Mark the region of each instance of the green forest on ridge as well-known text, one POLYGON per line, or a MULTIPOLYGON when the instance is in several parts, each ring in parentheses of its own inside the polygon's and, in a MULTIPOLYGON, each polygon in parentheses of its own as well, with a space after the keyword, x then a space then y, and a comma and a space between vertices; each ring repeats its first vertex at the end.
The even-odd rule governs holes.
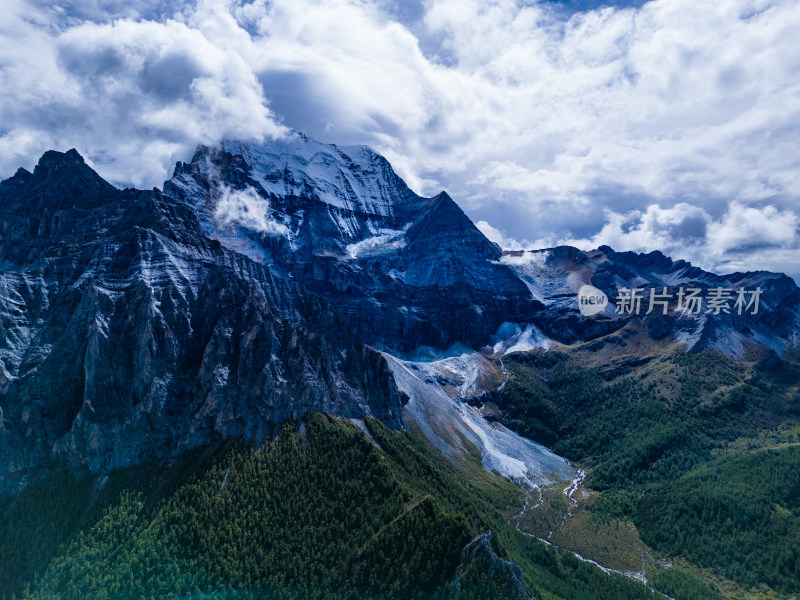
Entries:
POLYGON ((277 439, 258 449, 241 442, 197 451, 170 466, 161 463, 115 472, 101 487, 96 479, 61 476, 46 485, 29 487, 17 501, 3 507, 0 525, 0 578, 3 598, 315 598, 515 598, 513 586, 483 559, 463 560, 460 552, 479 531, 493 530, 497 560, 509 559, 522 566, 529 591, 539 598, 555 600, 653 598, 646 586, 619 576, 609 576, 571 556, 517 533, 506 521, 506 513, 521 506, 521 492, 509 483, 482 470, 477 450, 459 468, 433 452, 419 432, 393 432, 374 420, 367 421, 377 447, 353 424, 316 414, 301 423, 285 422, 277 439))

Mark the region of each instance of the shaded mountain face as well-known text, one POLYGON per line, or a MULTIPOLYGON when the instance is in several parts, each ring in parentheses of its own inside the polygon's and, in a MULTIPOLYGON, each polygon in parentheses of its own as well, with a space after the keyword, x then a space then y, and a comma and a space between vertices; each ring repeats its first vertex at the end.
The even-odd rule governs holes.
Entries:
POLYGON ((229 141, 215 148, 200 147, 189 164, 178 163, 173 178, 165 183, 165 192, 194 206, 207 235, 268 265, 279 275, 299 281, 312 293, 325 297, 367 342, 377 347, 403 353, 424 347, 446 348, 458 342, 475 347, 488 342, 504 321, 528 321, 543 307, 509 267, 498 263, 503 251, 487 239, 445 192, 427 199, 413 193, 380 155, 366 147, 340 147, 315 142, 297 133, 287 140, 255 145, 229 141))
POLYGON ((772 349, 780 354, 800 344, 800 290, 792 279, 786 275, 764 271, 718 275, 705 271, 682 260, 674 261, 657 251, 645 254, 630 252, 616 252, 608 246, 586 252, 571 247, 562 247, 533 251, 507 251, 500 262, 509 265, 528 286, 532 295, 547 307, 537 316, 537 325, 550 337, 566 343, 590 340, 619 329, 632 319, 642 320, 650 337, 660 339, 671 336, 691 351, 712 348, 732 357, 741 357, 749 343, 772 349), (585 317, 580 314, 576 298, 579 287, 589 284, 601 290, 610 298, 606 309, 597 315, 585 317), (699 310, 679 310, 678 297, 682 290, 686 297, 690 289, 699 290, 695 295, 703 300, 699 310), (625 299, 625 312, 618 311, 622 298, 631 296, 625 289, 641 288, 640 310, 631 309, 630 302, 625 299), (719 311, 708 302, 719 288, 732 291, 719 311), (735 307, 739 289, 746 291, 744 298, 750 306, 735 307), (757 309, 750 292, 760 289, 757 309), (650 311, 650 295, 654 292, 658 294, 650 311), (658 300, 667 300, 666 315, 663 306, 658 300))
POLYGON ((165 183, 165 192, 192 205, 206 234, 268 266, 279 276, 301 282, 309 291, 328 300, 344 318, 370 344, 391 352, 421 357, 420 347, 447 348, 457 343, 476 348, 518 329, 519 340, 504 344, 509 347, 541 345, 543 337, 567 344, 603 337, 637 318, 646 322, 648 332, 657 340, 670 334, 692 351, 711 346, 731 356, 740 356, 749 341, 781 352, 797 344, 800 327, 800 290, 786 275, 762 272, 718 276, 656 252, 648 254, 619 253, 606 246, 588 253, 568 246, 532 252, 503 252, 480 232, 446 192, 427 199, 413 193, 383 157, 366 147, 341 147, 316 142, 298 133, 285 139, 257 144, 226 142, 214 148, 200 147, 190 163, 178 163, 173 178, 165 183), (621 288, 664 289, 675 298, 680 287, 698 287, 706 297, 712 287, 762 289, 758 314, 684 314, 675 310, 675 299, 667 314, 647 314, 647 297, 640 315, 615 312, 621 288), (577 292, 586 283, 602 290, 612 299, 605 312, 585 318, 578 310, 577 292))
POLYGON ((157 191, 118 190, 100 178, 73 149, 67 153, 47 152, 32 173, 22 170, 0 184, 0 462, 4 467, 0 493, 26 482, 29 475, 54 460, 100 472, 182 451, 221 438, 264 439, 283 419, 321 412, 356 418, 371 414, 393 427, 405 427, 400 399, 383 358, 360 340, 326 302, 292 282, 274 277, 266 266, 229 250, 204 234, 192 208, 157 191))

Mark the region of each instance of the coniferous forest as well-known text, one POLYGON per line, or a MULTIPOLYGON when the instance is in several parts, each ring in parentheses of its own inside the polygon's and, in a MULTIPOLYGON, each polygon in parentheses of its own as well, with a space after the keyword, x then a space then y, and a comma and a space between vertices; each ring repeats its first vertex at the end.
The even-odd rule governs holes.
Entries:
MULTIPOLYGON (((590 508, 596 520, 629 519, 635 524, 644 542, 665 556, 678 557, 750 589, 769 588, 788 595, 800 593, 800 369, 795 360, 755 357, 741 362, 709 350, 690 354, 683 352, 646 357, 627 364, 588 365, 577 356, 538 352, 506 359, 505 363, 515 374, 496 399, 506 416, 508 424, 590 468, 589 485, 602 492, 590 508)), ((712 591, 681 591, 690 579, 684 572, 660 571, 651 583, 673 597, 712 597, 712 591)))
POLYGON ((505 513, 520 504, 520 491, 508 482, 482 471, 478 455, 454 470, 432 451, 420 434, 390 431, 374 419, 367 422, 375 445, 356 426, 318 414, 302 422, 286 422, 276 439, 257 449, 243 442, 198 450, 171 465, 159 463, 118 472, 107 479, 62 477, 43 486, 29 487, 13 505, 4 506, 0 532, 2 598, 380 598, 519 598, 512 581, 498 566, 511 559, 522 567, 526 585, 537 597, 568 600, 650 598, 653 593, 639 583, 619 576, 608 576, 582 561, 517 533, 507 524, 505 513), (492 531, 491 552, 463 557, 462 549, 481 531, 492 531))

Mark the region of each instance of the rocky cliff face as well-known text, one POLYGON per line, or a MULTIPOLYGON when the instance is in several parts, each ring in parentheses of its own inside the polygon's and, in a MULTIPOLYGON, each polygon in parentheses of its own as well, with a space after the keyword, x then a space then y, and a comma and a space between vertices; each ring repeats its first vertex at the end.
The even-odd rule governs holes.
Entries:
POLYGON ((546 250, 506 252, 500 262, 510 266, 528 286, 532 295, 547 307, 536 317, 536 323, 549 337, 568 343, 596 338, 622 327, 632 319, 642 320, 649 334, 658 340, 670 336, 690 350, 713 348, 733 357, 741 356, 749 343, 773 349, 779 354, 800 344, 800 290, 792 279, 783 274, 762 271, 719 275, 705 271, 682 260, 674 261, 657 251, 646 254, 630 252, 616 252, 608 246, 586 252, 571 247, 563 246, 546 250), (606 310, 596 316, 584 317, 579 313, 576 298, 578 290, 587 283, 601 290, 610 298, 606 310), (617 308, 624 289, 642 289, 641 310, 619 313, 617 308), (697 296, 703 300, 699 311, 678 310, 678 296, 681 290, 698 289, 697 296), (753 299, 749 292, 761 289, 757 311, 755 304, 740 312, 734 305, 740 288, 748 292, 745 298, 748 303, 753 299), (717 288, 732 290, 729 301, 718 311, 707 302, 717 288), (658 303, 648 315, 650 293, 666 294, 669 298, 666 315, 658 303))
POLYGON ((446 348, 457 342, 475 346, 488 342, 504 321, 528 321, 541 307, 510 268, 498 263, 503 252, 485 237, 445 192, 427 199, 414 194, 394 172, 385 159, 367 147, 340 147, 315 142, 298 133, 287 140, 257 145, 227 142, 216 148, 199 148, 190 164, 178 163, 173 178, 165 184, 165 192, 194 206, 206 232, 226 246, 246 253, 283 276, 301 282, 308 290, 327 299, 345 319, 370 344, 393 351, 409 352, 422 347, 446 348), (256 211, 267 216, 262 221, 251 217, 256 211))
POLYGON ((347 417, 375 416, 393 427, 404 427, 401 402, 383 358, 364 344, 323 300, 290 281, 274 277, 266 266, 230 250, 205 235, 191 207, 157 191, 118 190, 103 180, 74 151, 45 153, 33 173, 22 170, 0 184, 0 463, 4 469, 0 492, 15 488, 52 460, 75 466, 85 464, 96 473, 181 451, 218 438, 266 438, 277 422, 319 411, 347 417))
POLYGON ((498 556, 494 548, 493 543, 497 536, 492 530, 479 533, 461 552, 461 561, 452 584, 450 597, 458 597, 461 590, 465 588, 463 579, 471 570, 492 581, 504 584, 509 599, 528 600, 536 600, 527 593, 524 573, 518 565, 503 559, 498 556))

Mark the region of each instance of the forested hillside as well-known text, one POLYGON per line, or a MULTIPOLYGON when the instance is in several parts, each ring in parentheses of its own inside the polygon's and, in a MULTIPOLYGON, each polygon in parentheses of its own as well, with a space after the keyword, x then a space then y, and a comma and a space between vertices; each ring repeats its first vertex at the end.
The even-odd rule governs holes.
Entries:
MULTIPOLYGON (((632 519, 642 539, 664 557, 679 557, 748 588, 768 587, 786 595, 800 593, 800 368, 792 355, 782 358, 755 348, 739 361, 710 350, 690 354, 674 348, 647 353, 637 347, 635 356, 616 349, 614 355, 579 350, 572 352, 533 352, 504 358, 512 378, 494 398, 506 423, 589 467, 588 486, 603 492, 590 505, 594 520, 632 519)), ((654 580, 668 593, 680 584, 679 577, 662 573, 654 580)))
POLYGON ((2 598, 77 598, 220 597, 251 598, 520 598, 508 558, 521 566, 526 586, 536 597, 565 600, 651 598, 652 594, 638 582, 604 574, 588 564, 520 535, 506 523, 506 513, 521 506, 520 490, 482 470, 476 455, 456 468, 432 450, 418 433, 393 432, 374 420, 367 423, 376 444, 351 423, 316 415, 302 423, 286 422, 277 439, 257 448, 239 442, 200 450, 171 465, 156 464, 114 473, 106 480, 61 478, 45 486, 31 487, 16 501, 3 507, 0 535, 2 598), (462 551, 481 531, 494 531, 490 546, 471 553, 462 551))

